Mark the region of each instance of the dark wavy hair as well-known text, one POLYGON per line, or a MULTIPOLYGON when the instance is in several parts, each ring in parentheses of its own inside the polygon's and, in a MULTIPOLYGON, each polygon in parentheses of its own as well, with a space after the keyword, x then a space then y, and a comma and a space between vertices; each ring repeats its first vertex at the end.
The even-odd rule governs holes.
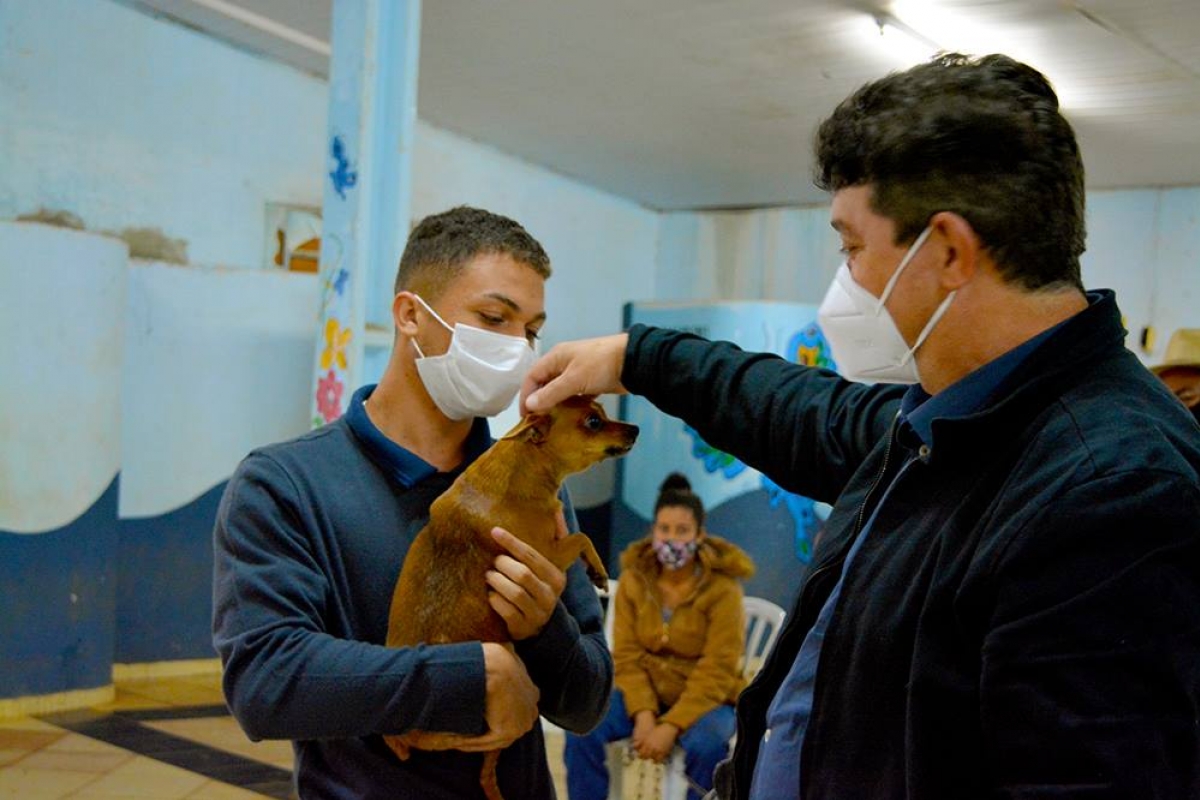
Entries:
POLYGON ((674 471, 666 477, 660 486, 659 494, 654 507, 654 518, 663 507, 683 507, 691 510, 695 517, 698 529, 703 529, 705 518, 705 510, 702 501, 691 489, 690 483, 686 477, 680 473, 674 471))
POLYGON ((450 281, 459 275, 467 263, 479 255, 490 253, 505 254, 535 270, 544 280, 551 275, 550 260, 540 243, 513 219, 484 210, 467 206, 459 206, 443 212, 425 217, 412 229, 400 261, 393 291, 413 290, 430 296, 425 299, 435 299, 450 281))
POLYGON ((1006 281, 1029 290, 1070 286, 1082 289, 1079 258, 1085 249, 1084 170, 1074 132, 1060 111, 1057 95, 1044 75, 1029 66, 999 54, 973 58, 959 54, 946 54, 863 86, 848 98, 820 125, 815 138, 815 183, 829 192, 852 186, 870 186, 874 211, 895 221, 897 245, 912 242, 936 212, 951 211, 967 220, 978 235, 1006 281))

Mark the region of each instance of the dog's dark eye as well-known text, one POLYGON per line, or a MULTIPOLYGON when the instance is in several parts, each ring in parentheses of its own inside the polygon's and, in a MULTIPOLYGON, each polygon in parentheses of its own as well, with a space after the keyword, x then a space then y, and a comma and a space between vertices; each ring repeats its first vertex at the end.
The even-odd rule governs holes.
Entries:
POLYGON ((584 420, 584 424, 587 430, 594 432, 600 430, 603 426, 604 422, 597 414, 591 414, 584 420))

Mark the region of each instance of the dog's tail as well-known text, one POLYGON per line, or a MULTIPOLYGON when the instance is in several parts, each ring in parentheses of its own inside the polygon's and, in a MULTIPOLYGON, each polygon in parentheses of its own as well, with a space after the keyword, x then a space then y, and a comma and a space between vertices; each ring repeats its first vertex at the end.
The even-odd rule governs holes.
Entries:
POLYGON ((501 750, 494 750, 485 752, 480 775, 480 783, 487 800, 504 800, 498 785, 497 770, 498 762, 501 750))

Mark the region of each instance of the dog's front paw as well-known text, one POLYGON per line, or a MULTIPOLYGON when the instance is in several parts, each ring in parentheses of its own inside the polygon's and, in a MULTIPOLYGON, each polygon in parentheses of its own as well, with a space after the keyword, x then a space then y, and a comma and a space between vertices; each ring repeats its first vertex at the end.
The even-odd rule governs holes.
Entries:
POLYGON ((609 580, 607 574, 603 572, 598 572, 588 568, 587 573, 592 584, 606 595, 608 594, 609 586, 609 580))

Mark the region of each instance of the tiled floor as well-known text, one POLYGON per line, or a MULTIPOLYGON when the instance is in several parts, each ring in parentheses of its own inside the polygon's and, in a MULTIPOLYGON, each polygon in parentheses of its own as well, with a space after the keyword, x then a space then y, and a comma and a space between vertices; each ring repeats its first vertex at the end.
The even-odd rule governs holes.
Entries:
POLYGON ((31 800, 145 798, 156 800, 242 800, 250 798, 288 798, 290 790, 291 747, 285 742, 250 743, 226 712, 216 675, 121 683, 114 702, 85 710, 0 721, 0 798, 27 798, 31 800))
MULTIPOLYGON (((240 800, 290 797, 291 748, 287 742, 250 742, 225 710, 217 675, 120 682, 114 702, 85 710, 0 721, 0 798, 27 800, 112 800, 119 798, 158 800, 240 800)), ((561 754, 564 740, 560 732, 547 732, 547 751, 560 799, 566 800, 561 754)), ((629 798, 641 795, 630 791, 643 775, 626 775, 625 792, 629 798)))

